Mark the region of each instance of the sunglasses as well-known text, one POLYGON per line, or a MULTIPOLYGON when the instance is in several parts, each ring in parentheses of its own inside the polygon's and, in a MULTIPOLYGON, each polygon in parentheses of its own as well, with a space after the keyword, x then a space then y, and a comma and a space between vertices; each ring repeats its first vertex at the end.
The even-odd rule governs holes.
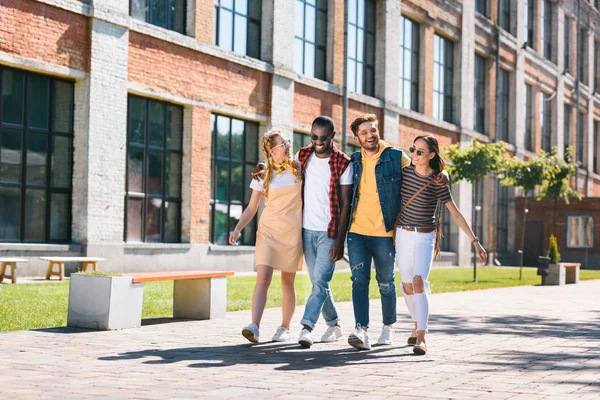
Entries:
POLYGON ((413 146, 412 145, 409 149, 410 153, 415 153, 416 151, 417 156, 421 156, 426 153, 425 152, 421 150, 418 150, 413 146))
POLYGON ((291 147, 291 142, 288 138, 281 143, 280 144, 273 147, 272 146, 272 150, 280 147, 284 147, 288 148, 291 147))
POLYGON ((318 141, 325 142, 331 139, 333 132, 329 134, 324 136, 318 136, 315 134, 311 134, 310 137, 312 141, 318 141))

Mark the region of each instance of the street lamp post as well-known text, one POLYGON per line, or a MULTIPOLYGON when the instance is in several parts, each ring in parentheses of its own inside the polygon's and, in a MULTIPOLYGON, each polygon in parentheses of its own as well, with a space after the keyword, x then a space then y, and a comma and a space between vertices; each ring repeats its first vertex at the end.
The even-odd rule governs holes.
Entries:
MULTIPOLYGON (((477 275, 476 271, 477 263, 477 253, 474 246, 472 246, 473 248, 473 276, 474 282, 477 282, 477 275)), ((473 225, 475 234, 477 237, 477 232, 478 226, 477 228, 478 222, 478 213, 481 209, 481 206, 477 205, 475 207, 475 220, 473 225)))
POLYGON ((527 208, 524 208, 524 215, 522 233, 521 249, 519 250, 520 256, 520 272, 519 279, 522 280, 522 272, 524 256, 524 251, 525 233, 527 217, 527 215, 529 211, 527 208))

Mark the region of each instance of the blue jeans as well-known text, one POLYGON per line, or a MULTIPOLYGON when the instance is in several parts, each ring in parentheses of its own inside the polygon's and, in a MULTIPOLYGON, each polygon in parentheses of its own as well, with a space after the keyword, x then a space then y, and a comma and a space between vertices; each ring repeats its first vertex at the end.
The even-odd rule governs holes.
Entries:
POLYGON ((396 293, 394 269, 396 252, 392 237, 379 237, 367 236, 348 232, 347 242, 352 276, 352 297, 356 326, 369 327, 369 288, 371 273, 371 261, 374 261, 376 274, 381 300, 383 320, 383 325, 390 325, 396 322, 396 293))
POLYGON ((301 324, 314 328, 321 312, 328 326, 332 326, 336 325, 339 319, 330 288, 330 284, 336 264, 329 259, 329 252, 336 240, 327 237, 327 232, 323 231, 314 231, 303 228, 303 247, 305 260, 312 285, 312 291, 307 301, 301 324))

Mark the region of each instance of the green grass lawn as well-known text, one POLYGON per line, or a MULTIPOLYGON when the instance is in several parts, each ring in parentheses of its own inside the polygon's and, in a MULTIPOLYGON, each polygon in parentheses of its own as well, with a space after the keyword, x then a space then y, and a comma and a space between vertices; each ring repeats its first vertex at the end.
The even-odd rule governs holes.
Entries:
MULTIPOLYGON (((66 326, 69 282, 58 282, 38 284, 0 284, 0 332, 7 331, 66 326)), ((459 268, 433 269, 430 276, 432 291, 436 293, 486 289, 492 288, 539 284, 541 279, 536 273, 536 268, 523 268, 523 280, 519 280, 519 268, 478 267, 478 283, 472 282, 473 273, 471 268, 459 268)), ((143 318, 159 318, 172 316, 172 281, 145 284, 143 308, 143 318)), ((233 311, 250 309, 255 277, 251 276, 228 277, 228 298, 227 311, 233 311)), ((332 291, 337 302, 351 301, 351 287, 350 272, 339 272, 334 275, 332 283, 332 291)), ((297 305, 305 304, 312 287, 307 274, 299 274, 296 279, 297 305)), ((275 275, 268 295, 267 307, 278 307, 281 302, 281 287, 278 275, 275 275)), ((581 270, 580 280, 600 279, 600 271, 581 270)), ((370 298, 379 298, 377 284, 373 275, 370 290, 370 298)))

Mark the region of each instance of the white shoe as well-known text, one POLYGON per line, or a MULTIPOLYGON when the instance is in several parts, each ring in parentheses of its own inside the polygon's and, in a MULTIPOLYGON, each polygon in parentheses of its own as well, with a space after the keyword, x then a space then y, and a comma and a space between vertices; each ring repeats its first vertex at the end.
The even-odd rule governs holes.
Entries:
POLYGON ((393 344, 393 330, 390 326, 386 325, 384 325, 382 329, 381 334, 378 339, 378 344, 383 345, 389 345, 393 344))
POLYGON ((367 332, 361 327, 358 327, 355 332, 349 335, 348 342, 351 346, 356 348, 360 350, 370 350, 371 346, 369 343, 367 332))
POLYGON ((260 342, 259 341, 259 328, 257 324, 256 323, 252 323, 242 329, 242 335, 251 342, 256 343, 260 342))
POLYGON ((282 326, 279 326, 272 338, 273 343, 274 342, 284 342, 289 341, 290 337, 290 333, 289 330, 282 326))
POLYGON ((307 329, 302 329, 299 336, 298 341, 299 344, 304 347, 311 347, 314 341, 313 342, 312 332, 307 329))
POLYGON ((341 327, 337 325, 333 326, 329 326, 327 330, 324 333, 321 338, 321 342, 334 342, 341 338, 343 334, 342 331, 341 327))

